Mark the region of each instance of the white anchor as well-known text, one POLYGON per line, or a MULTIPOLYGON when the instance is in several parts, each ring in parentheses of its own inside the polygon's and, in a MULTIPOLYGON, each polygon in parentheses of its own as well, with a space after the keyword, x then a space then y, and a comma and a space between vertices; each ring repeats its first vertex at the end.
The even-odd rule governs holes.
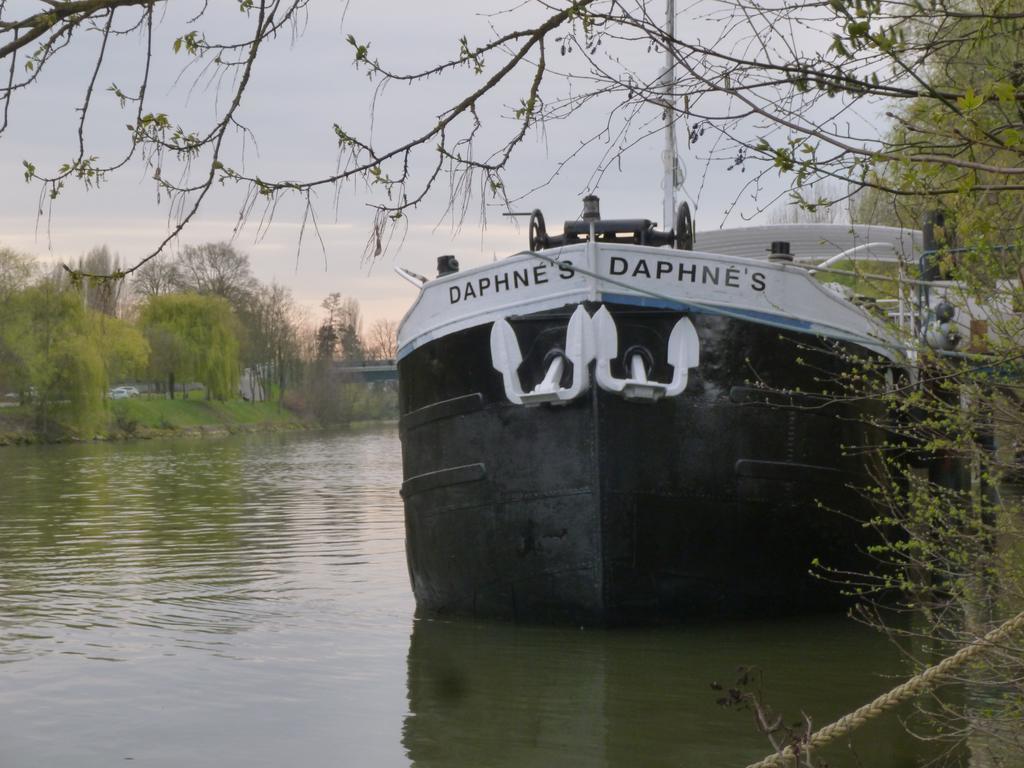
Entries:
POLYGON ((593 357, 593 338, 590 317, 582 305, 578 305, 567 324, 564 355, 557 355, 550 363, 542 381, 529 392, 524 392, 517 371, 522 362, 522 355, 516 335, 510 324, 503 318, 495 321, 491 333, 490 342, 493 367, 502 374, 506 396, 512 403, 530 405, 548 402, 554 404, 565 404, 582 394, 589 386, 588 366, 593 357), (570 387, 560 387, 566 359, 573 364, 572 381, 570 387))
POLYGON ((664 397, 676 396, 684 391, 688 382, 688 370, 699 365, 699 340, 691 321, 686 316, 677 321, 670 335, 667 351, 668 364, 673 368, 673 379, 668 383, 649 380, 646 373, 643 357, 639 351, 631 355, 627 363, 629 370, 629 378, 616 378, 611 374, 610 361, 618 356, 618 335, 614 320, 604 305, 594 315, 593 322, 596 340, 596 357, 597 361, 595 375, 598 385, 606 391, 620 393, 626 400, 654 401, 664 397))
POLYGON ((684 392, 688 382, 688 370, 699 365, 699 340, 691 321, 685 317, 679 319, 671 331, 667 349, 667 361, 673 372, 672 381, 665 383, 648 379, 642 352, 633 353, 627 363, 629 374, 626 379, 612 376, 610 364, 618 355, 618 334, 615 322, 606 307, 602 306, 591 319, 582 305, 578 305, 571 317, 566 329, 565 351, 551 360, 542 381, 529 392, 524 392, 517 372, 523 358, 515 332, 506 319, 502 318, 493 323, 490 339, 492 364, 502 375, 506 397, 514 404, 536 405, 542 403, 567 404, 589 388, 589 362, 596 358, 595 379, 603 390, 619 394, 628 400, 653 402, 663 397, 672 397, 684 392), (572 384, 567 388, 560 385, 566 360, 573 364, 572 384))

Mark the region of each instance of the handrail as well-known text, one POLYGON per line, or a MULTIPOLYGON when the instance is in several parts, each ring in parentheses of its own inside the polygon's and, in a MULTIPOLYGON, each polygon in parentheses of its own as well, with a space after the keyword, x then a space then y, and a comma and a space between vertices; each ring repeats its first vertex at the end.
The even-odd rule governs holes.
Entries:
MULTIPOLYGON (((899 258, 895 248, 891 243, 881 242, 873 242, 855 246, 831 257, 827 259, 819 265, 809 270, 809 274, 813 274, 819 269, 823 269, 828 267, 835 263, 851 258, 858 252, 865 249, 882 248, 888 248, 899 258)), ((880 261, 882 259, 873 259, 880 261)))

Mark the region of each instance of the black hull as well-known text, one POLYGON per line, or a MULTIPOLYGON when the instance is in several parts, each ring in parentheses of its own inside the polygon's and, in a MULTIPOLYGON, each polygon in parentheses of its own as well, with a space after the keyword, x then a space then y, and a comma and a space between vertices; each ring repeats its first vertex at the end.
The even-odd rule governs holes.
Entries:
MULTIPOLYGON (((876 454, 842 447, 878 445, 883 435, 866 419, 877 403, 836 404, 811 396, 766 396, 762 387, 826 393, 835 377, 850 369, 850 360, 816 338, 720 316, 692 316, 701 345, 701 359, 682 395, 650 403, 630 402, 595 386, 569 405, 526 407, 506 401, 500 374, 491 367, 488 325, 449 335, 413 351, 399 363, 407 554, 413 590, 421 612, 503 618, 524 621, 617 624, 684 620, 692 616, 770 614, 824 610, 845 604, 840 587, 810 574, 813 560, 844 571, 862 572, 871 567, 863 551, 874 534, 862 525, 873 509, 854 487, 867 485, 876 454)), ((535 316, 514 322, 524 352, 523 383, 539 380, 545 351, 564 329, 568 311, 535 316)), ((632 340, 656 349, 680 313, 610 306, 619 325, 623 348, 632 340)), ((661 361, 655 360, 654 378, 668 378, 661 361)))

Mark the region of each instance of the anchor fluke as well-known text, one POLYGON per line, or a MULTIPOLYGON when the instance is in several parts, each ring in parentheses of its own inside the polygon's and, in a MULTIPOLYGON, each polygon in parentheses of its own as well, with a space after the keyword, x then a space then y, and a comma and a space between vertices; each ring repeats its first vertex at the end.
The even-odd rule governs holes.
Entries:
POLYGON ((589 386, 589 361, 593 359, 591 318, 580 304, 573 313, 567 325, 564 353, 554 355, 548 364, 543 380, 528 392, 524 392, 517 371, 522 362, 522 355, 518 340, 512 327, 504 318, 495 321, 492 327, 490 342, 493 367, 502 374, 506 397, 514 404, 535 405, 543 403, 565 404, 582 394, 589 386), (572 366, 572 381, 569 387, 562 387, 560 383, 567 360, 572 366))
POLYGON ((607 391, 619 393, 627 400, 652 402, 664 397, 676 396, 685 390, 688 382, 688 369, 699 364, 699 340, 692 324, 688 318, 680 318, 674 326, 669 339, 667 351, 668 364, 673 368, 673 379, 667 383, 648 379, 646 365, 641 350, 627 353, 626 367, 629 373, 627 378, 614 377, 611 370, 611 361, 618 356, 618 335, 615 321, 603 305, 594 315, 593 322, 596 339, 596 360, 595 377, 599 386, 607 391))

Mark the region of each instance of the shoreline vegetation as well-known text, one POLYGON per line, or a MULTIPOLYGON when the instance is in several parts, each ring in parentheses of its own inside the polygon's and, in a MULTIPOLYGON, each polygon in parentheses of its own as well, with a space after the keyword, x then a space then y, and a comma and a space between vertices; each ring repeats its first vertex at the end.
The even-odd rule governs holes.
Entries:
POLYGON ((349 408, 341 419, 324 420, 311 413, 279 401, 250 402, 241 399, 220 401, 205 399, 199 391, 189 398, 141 397, 108 402, 106 424, 91 435, 84 435, 74 429, 58 409, 48 431, 39 430, 36 411, 29 405, 0 407, 0 447, 86 442, 170 438, 202 438, 241 433, 320 429, 338 427, 351 428, 372 423, 386 423, 397 419, 397 399, 395 390, 359 388, 363 390, 348 400, 349 408))
POLYGON ((392 365, 397 351, 397 323, 380 318, 364 333, 358 300, 331 292, 321 304, 324 314, 316 318, 297 305, 287 289, 275 283, 263 284, 252 275, 248 255, 223 242, 184 246, 177 254, 149 261, 129 280, 106 246, 95 247, 77 263, 87 277, 75 278, 67 268, 42 266, 33 256, 0 246, 0 445, 199 435, 338 426, 397 417, 397 394, 393 381, 364 381, 359 369, 369 365, 392 365))

